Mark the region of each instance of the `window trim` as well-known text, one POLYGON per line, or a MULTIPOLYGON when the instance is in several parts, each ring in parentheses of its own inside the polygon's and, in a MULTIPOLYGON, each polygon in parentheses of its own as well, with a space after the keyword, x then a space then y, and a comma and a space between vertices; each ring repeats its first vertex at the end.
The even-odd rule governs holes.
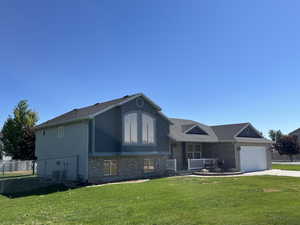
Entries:
POLYGON ((64 136, 64 126, 60 126, 58 127, 57 128, 57 137, 59 138, 63 138, 64 136))
POLYGON ((122 144, 125 145, 133 146, 135 145, 139 145, 140 134, 139 133, 139 115, 138 111, 130 111, 123 114, 122 119, 122 144), (131 143, 126 143, 125 140, 125 118, 128 114, 129 115, 134 113, 137 114, 137 142, 131 143))
POLYGON ((186 156, 187 159, 189 159, 188 154, 192 154, 193 156, 192 160, 193 159, 197 159, 199 158, 195 158, 195 154, 200 153, 200 160, 203 156, 203 147, 201 143, 187 143, 185 156, 186 156), (199 145, 200 147, 200 151, 196 151, 196 146, 199 145), (191 151, 189 151, 188 146, 190 146, 191 144, 192 148, 191 151))
POLYGON ((147 174, 154 173, 156 168, 155 164, 155 160, 150 158, 144 158, 143 171, 144 174, 147 174), (145 166, 150 167, 149 164, 150 166, 149 162, 146 166, 145 163, 146 161, 150 162, 151 160, 153 163, 153 170, 150 170, 149 168, 145 170, 145 166))
POLYGON ((147 112, 140 110, 132 110, 122 114, 122 145, 125 146, 140 146, 138 147, 147 146, 156 146, 157 144, 157 139, 156 134, 157 136, 156 118, 151 114, 147 112), (125 116, 132 113, 137 113, 137 136, 138 140, 137 143, 126 143, 125 140, 125 116), (144 113, 148 115, 154 119, 154 143, 150 144, 144 144, 142 141, 142 114, 144 113))
POLYGON ((112 159, 106 159, 104 160, 103 161, 103 176, 106 177, 118 176, 119 172, 119 169, 118 160, 112 159), (116 174, 112 174, 112 162, 115 161, 116 165, 116 174), (105 171, 105 163, 108 162, 109 162, 109 174, 106 174, 105 171))

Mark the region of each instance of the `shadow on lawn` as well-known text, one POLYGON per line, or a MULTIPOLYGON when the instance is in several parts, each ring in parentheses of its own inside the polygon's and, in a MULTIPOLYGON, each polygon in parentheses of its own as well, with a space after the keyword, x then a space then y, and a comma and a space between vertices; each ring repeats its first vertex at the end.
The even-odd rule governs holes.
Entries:
POLYGON ((64 191, 77 188, 82 186, 82 184, 77 183, 73 183, 63 184, 53 183, 53 181, 49 180, 42 179, 38 177, 34 177, 30 176, 31 177, 23 177, 11 179, 1 179, 0 182, 0 194, 9 198, 13 198, 24 197, 35 195, 42 195, 51 194, 51 193, 64 191))
POLYGON ((45 195, 57 192, 61 192, 69 190, 75 188, 71 188, 66 186, 62 184, 55 184, 57 185, 53 185, 46 187, 39 188, 31 191, 20 192, 14 193, 6 193, 1 195, 8 197, 9 198, 16 198, 32 196, 37 195, 35 196, 41 195, 45 195))

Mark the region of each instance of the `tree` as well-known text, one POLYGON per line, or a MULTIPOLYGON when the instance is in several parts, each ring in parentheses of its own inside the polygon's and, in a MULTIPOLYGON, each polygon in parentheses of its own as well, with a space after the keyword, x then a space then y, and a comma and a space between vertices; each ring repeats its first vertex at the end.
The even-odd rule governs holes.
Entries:
POLYGON ((293 161, 293 155, 298 154, 300 153, 300 147, 296 137, 295 136, 283 135, 280 139, 279 138, 274 146, 275 148, 279 153, 280 155, 284 154, 289 156, 291 161, 293 161))
POLYGON ((276 141, 280 139, 283 135, 281 131, 279 130, 269 130, 269 137, 270 137, 272 141, 276 141))
POLYGON ((28 102, 25 100, 21 100, 15 108, 13 112, 13 117, 9 116, 4 125, 2 129, 2 133, 3 137, 1 139, 3 142, 3 152, 13 157, 13 159, 34 159, 34 147, 35 135, 33 129, 38 119, 37 113, 33 111, 29 108, 28 102))

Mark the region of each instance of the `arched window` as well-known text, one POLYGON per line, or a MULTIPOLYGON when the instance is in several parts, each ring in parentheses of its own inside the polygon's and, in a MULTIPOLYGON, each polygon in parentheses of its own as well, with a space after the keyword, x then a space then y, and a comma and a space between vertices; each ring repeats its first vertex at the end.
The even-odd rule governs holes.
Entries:
POLYGON ((129 113, 124 116, 124 143, 129 144, 134 144, 138 142, 138 128, 137 123, 138 125, 137 118, 137 113, 129 113))
POLYGON ((155 142, 155 124, 155 120, 150 116, 144 113, 142 115, 142 143, 145 144, 154 144, 155 142))

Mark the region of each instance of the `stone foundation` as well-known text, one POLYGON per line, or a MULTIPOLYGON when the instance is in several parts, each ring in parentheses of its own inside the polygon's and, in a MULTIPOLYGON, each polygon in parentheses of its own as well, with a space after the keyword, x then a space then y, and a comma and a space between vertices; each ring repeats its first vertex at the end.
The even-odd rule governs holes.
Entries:
POLYGON ((96 157, 92 156, 94 157, 89 157, 89 171, 88 182, 96 184, 98 183, 102 183, 114 181, 127 180, 145 178, 166 176, 166 162, 167 156, 131 156, 103 157, 96 157), (116 160, 118 165, 118 176, 104 176, 104 160, 116 160), (144 159, 153 159, 154 161, 155 170, 150 173, 144 173, 144 159))

